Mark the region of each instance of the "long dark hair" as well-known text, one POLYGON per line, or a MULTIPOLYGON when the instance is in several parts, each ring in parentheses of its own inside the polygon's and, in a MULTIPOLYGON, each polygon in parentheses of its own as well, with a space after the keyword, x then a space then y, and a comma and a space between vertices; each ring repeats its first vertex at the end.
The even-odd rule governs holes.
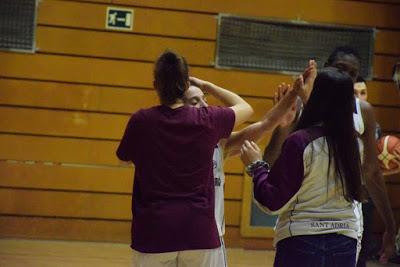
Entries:
POLYGON ((184 93, 187 89, 189 84, 189 79, 188 66, 186 61, 184 57, 172 51, 167 50, 158 58, 155 64, 154 73, 154 85, 160 98, 160 102, 164 105, 171 105, 176 103, 177 99, 183 99, 184 93))
POLYGON ((355 200, 360 201, 364 200, 363 189, 361 183, 361 166, 360 155, 357 138, 357 134, 354 127, 353 115, 355 104, 353 85, 352 79, 348 74, 333 67, 328 67, 321 70, 317 75, 312 92, 301 116, 296 130, 308 128, 319 124, 322 125, 329 149, 329 169, 333 158, 337 180, 341 183, 345 199, 349 201, 355 200))

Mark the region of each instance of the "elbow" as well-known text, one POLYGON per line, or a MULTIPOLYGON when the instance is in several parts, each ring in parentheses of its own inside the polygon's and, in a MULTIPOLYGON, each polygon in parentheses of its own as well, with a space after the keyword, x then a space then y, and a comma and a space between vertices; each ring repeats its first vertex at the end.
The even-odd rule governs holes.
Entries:
POLYGON ((248 104, 247 103, 248 107, 250 116, 254 114, 254 110, 252 106, 248 104))
POLYGON ((254 197, 255 201, 256 202, 258 207, 264 211, 266 213, 272 215, 276 215, 280 213, 280 209, 281 207, 274 206, 271 202, 261 197, 257 197, 255 193, 254 197))
POLYGON ((117 150, 116 153, 117 158, 121 161, 125 161, 126 162, 131 160, 119 150, 117 150))
POLYGON ((249 118, 254 114, 254 110, 252 106, 246 102, 245 105, 245 107, 244 107, 246 111, 248 118, 249 118))
POLYGON ((119 163, 121 166, 127 167, 131 165, 131 162, 130 161, 120 160, 119 163))

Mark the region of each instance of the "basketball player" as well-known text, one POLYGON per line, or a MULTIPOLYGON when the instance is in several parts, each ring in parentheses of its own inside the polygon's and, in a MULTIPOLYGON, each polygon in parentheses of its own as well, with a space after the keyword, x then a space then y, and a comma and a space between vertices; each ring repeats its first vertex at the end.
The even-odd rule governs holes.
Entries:
POLYGON ((189 88, 189 70, 185 58, 173 52, 167 50, 156 61, 154 71, 154 86, 160 100, 160 106, 140 110, 131 116, 122 139, 117 150, 119 160, 133 162, 135 166, 135 174, 132 198, 132 231, 133 267, 219 267, 212 262, 212 254, 217 252, 221 245, 214 215, 214 178, 212 174, 212 158, 215 147, 221 139, 229 137, 233 127, 246 121, 253 112, 251 106, 236 94, 215 86, 206 88, 215 95, 225 99, 229 102, 229 107, 212 107, 194 108, 183 105, 184 92, 189 88))
MULTIPOLYGON (((354 267, 356 262, 357 242, 359 225, 354 209, 354 200, 363 200, 361 177, 361 164, 359 148, 354 130, 353 117, 354 101, 352 80, 348 74, 333 67, 328 67, 318 73, 310 96, 304 108, 296 129, 286 140, 282 147, 282 153, 271 168, 265 161, 261 161, 261 150, 253 143, 246 141, 242 148, 241 159, 247 167, 246 169, 253 178, 254 188, 254 197, 268 213, 279 214, 275 229, 274 244, 276 248, 274 267, 306 267, 311 266, 354 267)), ((303 87, 302 75, 295 83, 295 88, 303 87)))
MULTIPOLYGON (((400 62, 399 62, 394 65, 393 70, 393 80, 395 83, 397 87, 399 95, 400 97, 400 62)), ((395 243, 396 245, 396 251, 395 256, 390 259, 390 262, 400 264, 400 228, 397 234, 395 243)), ((398 164, 398 168, 397 168, 391 172, 388 172, 385 174, 390 175, 400 173, 400 162, 396 161, 398 164)), ((399 160, 400 160, 400 151, 397 151, 397 153, 395 152, 399 160)))
MULTIPOLYGON (((362 226, 363 230, 361 240, 361 244, 359 244, 361 247, 357 263, 357 267, 366 267, 366 263, 368 259, 373 257, 376 252, 373 247, 376 246, 376 242, 374 242, 372 234, 373 220, 373 216, 374 206, 372 200, 369 198, 367 202, 362 204, 362 215, 363 221, 362 226)), ((359 100, 367 101, 368 97, 368 93, 366 81, 359 75, 354 85, 354 94, 359 100)), ((375 137, 377 141, 381 136, 381 129, 378 122, 376 126, 375 137)), ((355 116, 356 122, 359 118, 359 116, 355 116)), ((360 106, 357 104, 357 108, 360 106)))
MULTIPOLYGON (((377 209, 377 210, 385 225, 385 231, 383 237, 380 261, 386 263, 389 257, 393 254, 394 248, 395 223, 393 214, 388 197, 385 184, 379 166, 377 159, 377 153, 375 137, 376 120, 373 111, 372 106, 366 102, 356 99, 356 107, 354 117, 354 121, 355 127, 361 138, 363 150, 363 164, 362 164, 365 186, 377 209)), ((347 72, 355 82, 359 73, 360 63, 358 55, 352 48, 346 47, 338 47, 333 52, 328 59, 326 66, 333 66, 347 72)), ((294 122, 291 127, 279 127, 275 130, 270 142, 265 151, 264 155, 264 159, 272 166, 279 154, 281 149, 281 145, 296 124, 294 122)), ((361 208, 358 212, 360 217, 360 223, 362 223, 361 214, 361 208)), ((362 227, 360 227, 360 238, 362 231, 362 227)))
MULTIPOLYGON (((368 100, 368 90, 367 85, 365 79, 360 76, 359 75, 355 83, 354 84, 354 96, 361 100, 366 101, 368 100)), ((377 141, 382 135, 382 133, 380 125, 377 122, 376 131, 376 136, 375 134, 377 141)))
MULTIPOLYGON (((294 108, 297 95, 296 91, 279 90, 276 95, 276 105, 265 115, 261 121, 252 124, 237 132, 233 132, 228 138, 220 140, 214 150, 213 160, 214 164, 215 192, 215 217, 221 241, 221 245, 219 253, 212 254, 215 258, 214 262, 221 267, 227 266, 226 253, 223 238, 225 231, 224 208, 224 191, 225 179, 223 165, 223 161, 228 157, 238 155, 241 147, 245 140, 250 140, 257 141, 269 131, 276 127, 287 111, 294 108)), ((186 105, 192 106, 198 108, 207 107, 208 105, 203 91, 210 91, 206 89, 215 86, 208 82, 195 78, 191 77, 190 80, 192 84, 185 93, 184 101, 186 105)), ((223 98, 219 98, 224 104, 229 105, 229 101, 223 98)))
MULTIPOLYGON (((398 157, 392 160, 397 164, 397 168, 390 170, 384 170, 383 173, 385 176, 390 175, 392 175, 400 173, 400 149, 398 149, 394 151, 394 154, 398 157)), ((399 95, 400 97, 400 62, 399 62, 395 64, 393 68, 393 80, 398 90, 399 95)))
POLYGON ((356 97, 364 101, 367 101, 368 96, 367 87, 365 80, 360 76, 359 76, 354 84, 354 93, 356 97))

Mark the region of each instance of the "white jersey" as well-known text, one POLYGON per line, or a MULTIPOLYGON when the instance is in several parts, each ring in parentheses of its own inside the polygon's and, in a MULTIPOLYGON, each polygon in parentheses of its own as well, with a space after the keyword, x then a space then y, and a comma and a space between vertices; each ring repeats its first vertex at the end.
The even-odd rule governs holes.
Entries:
MULTIPOLYGON (((300 189, 283 208, 273 213, 279 213, 279 217, 275 229, 275 234, 274 244, 285 238, 296 235, 302 235, 332 233, 339 233, 357 239, 360 247, 363 229, 362 218, 362 208, 361 203, 355 201, 349 204, 343 197, 336 195, 337 189, 336 179, 332 178, 336 176, 334 172, 335 168, 329 168, 330 163, 327 143, 324 137, 319 137, 308 144, 305 148, 303 154, 304 176, 304 180, 300 189), (324 179, 321 182, 321 170, 329 170, 328 176, 332 179, 324 179), (310 223, 306 218, 311 218, 315 216, 321 221, 310 223), (332 218, 342 221, 338 224, 332 223, 332 218), (316 153, 319 157, 313 157, 316 153), (330 198, 327 196, 334 196, 330 198), (340 211, 337 210, 339 206, 340 211)), ((364 133, 365 129, 360 106, 360 101, 357 99, 355 104, 356 106, 353 116, 355 129, 360 135, 364 133)), ((358 142, 361 158, 363 154, 363 145, 359 137, 358 142)))
POLYGON ((215 218, 218 229, 219 235, 223 236, 225 232, 224 207, 224 190, 225 178, 223 166, 223 158, 224 156, 223 149, 219 143, 214 149, 213 160, 213 170, 215 185, 215 218))
POLYGON ((360 101, 357 97, 355 100, 355 112, 353 113, 353 117, 355 129, 361 136, 364 133, 365 129, 364 122, 362 116, 360 104, 360 101))
MULTIPOLYGON (((362 204, 359 202, 355 201, 354 210, 358 223, 358 229, 357 233, 358 237, 357 252, 357 258, 358 260, 358 256, 361 249, 361 243, 363 232, 363 221, 362 204)), ((365 128, 364 123, 362 116, 360 104, 360 100, 356 97, 355 106, 355 111, 353 114, 354 125, 355 129, 360 136, 365 132, 365 128)), ((361 160, 363 160, 363 155, 364 153, 363 148, 363 144, 360 138, 358 138, 358 140, 360 148, 360 152, 361 160)), ((363 178, 361 182, 364 182, 363 178)))

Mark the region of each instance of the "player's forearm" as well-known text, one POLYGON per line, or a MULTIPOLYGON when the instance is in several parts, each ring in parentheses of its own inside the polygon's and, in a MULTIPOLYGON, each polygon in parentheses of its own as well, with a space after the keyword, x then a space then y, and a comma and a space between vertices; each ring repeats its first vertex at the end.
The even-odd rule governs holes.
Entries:
POLYGON ((282 145, 292 130, 294 126, 291 126, 287 127, 279 127, 275 129, 271 137, 271 139, 264 151, 263 159, 267 162, 272 166, 279 156, 280 154, 282 145))
POLYGON ((367 190, 374 204, 379 215, 384 222, 386 231, 391 234, 395 235, 395 221, 391 207, 386 188, 381 172, 379 170, 365 170, 364 174, 366 185, 367 190))
POLYGON ((271 130, 277 127, 281 121, 283 117, 292 107, 295 103, 297 99, 298 95, 294 90, 292 90, 277 104, 270 110, 266 113, 261 121, 266 129, 271 130))
POLYGON ((248 103, 238 95, 235 93, 209 82, 205 83, 205 84, 203 89, 207 92, 215 97, 219 100, 225 105, 229 107, 231 107, 239 105, 248 105, 248 103))
POLYGON ((384 170, 383 173, 384 176, 388 176, 393 175, 400 173, 400 167, 392 170, 384 170))
POLYGON ((261 121, 252 124, 243 129, 238 132, 235 132, 228 138, 224 149, 225 153, 225 157, 229 157, 237 155, 240 153, 240 149, 245 141, 245 140, 249 140, 257 142, 263 137, 268 130, 270 130, 269 125, 261 121))

